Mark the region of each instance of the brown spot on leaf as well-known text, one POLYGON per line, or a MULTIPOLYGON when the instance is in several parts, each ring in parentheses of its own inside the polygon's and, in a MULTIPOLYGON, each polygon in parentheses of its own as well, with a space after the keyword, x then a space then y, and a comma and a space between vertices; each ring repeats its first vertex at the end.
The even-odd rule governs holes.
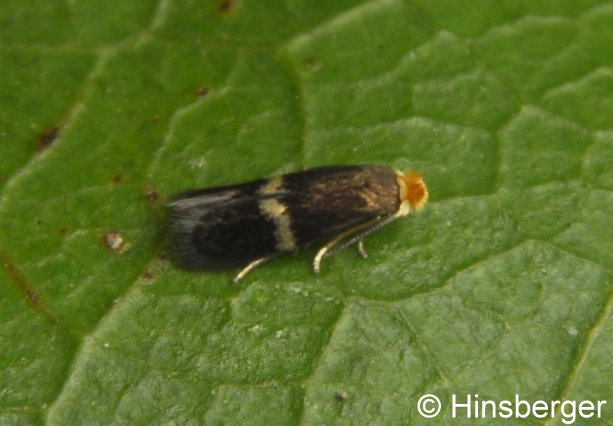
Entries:
POLYGON ((159 194, 156 190, 152 188, 148 188, 145 192, 145 197, 148 201, 152 202, 156 202, 159 198, 159 194))
POLYGON ((63 238, 64 237, 65 237, 68 232, 68 229, 64 227, 60 227, 58 230, 58 235, 63 238))
POLYGON ((33 290, 29 289, 27 289, 26 292, 29 300, 34 304, 38 304, 39 302, 38 296, 36 294, 33 290))
POLYGON ((157 258, 160 260, 167 260, 168 258, 168 257, 167 253, 163 252, 159 252, 157 255, 157 258))
POLYGON ((206 87, 199 87, 196 92, 198 97, 202 97, 206 96, 209 92, 209 89, 206 87))
POLYGON ((105 231, 101 237, 101 241, 104 247, 113 252, 119 252, 124 251, 127 245, 126 241, 124 237, 121 233, 113 231, 105 231))
POLYGON ((59 134, 60 130, 60 126, 54 126, 46 131, 40 134, 38 138, 37 149, 38 151, 42 151, 51 145, 57 138, 59 134))
POLYGON ((154 275, 153 271, 146 269, 148 270, 144 270, 144 271, 142 274, 142 278, 145 279, 149 280, 153 278, 154 276, 154 275))
POLYGON ((117 184, 122 182, 123 180, 123 175, 119 174, 116 174, 112 176, 111 181, 112 183, 117 184))
POLYGON ((9 278, 19 289, 28 301, 40 309, 42 309, 40 299, 34 290, 28 282, 22 273, 14 263, 7 253, 0 252, 0 263, 5 269, 9 278))
POLYGON ((335 396, 337 400, 342 401, 346 401, 348 398, 348 394, 346 391, 342 390, 337 392, 336 392, 335 396))
POLYGON ((221 0, 217 5, 218 12, 219 11, 223 13, 226 13, 236 8, 236 0, 221 0))

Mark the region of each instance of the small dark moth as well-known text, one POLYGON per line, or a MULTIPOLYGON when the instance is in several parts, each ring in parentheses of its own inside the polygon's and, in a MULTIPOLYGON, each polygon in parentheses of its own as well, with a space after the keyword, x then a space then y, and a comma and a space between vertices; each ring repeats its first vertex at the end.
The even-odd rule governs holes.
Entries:
POLYGON ((321 167, 235 185, 188 191, 174 196, 168 204, 170 211, 170 248, 172 257, 177 264, 187 269, 216 269, 243 266, 233 281, 239 281, 253 268, 279 254, 293 251, 317 242, 327 241, 316 254, 313 263, 314 272, 319 272, 321 260, 357 243, 362 257, 367 257, 363 244, 363 238, 394 220, 424 206, 428 197, 427 187, 419 174, 412 171, 404 173, 381 166, 369 165, 321 167))

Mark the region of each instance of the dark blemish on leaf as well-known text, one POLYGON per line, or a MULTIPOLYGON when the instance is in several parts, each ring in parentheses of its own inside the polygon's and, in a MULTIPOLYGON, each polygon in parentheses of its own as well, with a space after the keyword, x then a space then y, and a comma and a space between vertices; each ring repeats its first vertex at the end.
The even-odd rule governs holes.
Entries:
POLYGON ((234 0, 221 0, 217 5, 217 9, 221 12, 226 13, 230 11, 236 7, 236 1, 234 0))
POLYGON ((64 237, 65 237, 68 231, 68 229, 64 227, 60 227, 58 230, 58 235, 63 238, 64 237))
POLYGON ((336 392, 335 396, 337 400, 342 401, 346 401, 348 398, 348 394, 346 391, 342 390, 337 392, 336 392))
POLYGON ((159 194, 156 190, 152 188, 148 188, 145 192, 145 197, 148 201, 153 202, 157 202, 155 201, 159 200, 159 194))
POLYGON ((209 93, 209 89, 206 87, 199 87, 196 92, 198 97, 204 97, 209 93))
POLYGON ((160 252, 156 255, 158 259, 163 261, 168 259, 168 257, 167 253, 164 252, 160 252))
POLYGON ((53 126, 48 130, 40 134, 38 138, 37 149, 38 151, 42 151, 51 145, 57 138, 59 134, 61 128, 58 126, 53 126))
POLYGON ((154 275, 153 271, 149 270, 145 270, 142 274, 142 278, 145 279, 149 280, 153 278, 154 276, 154 275))
POLYGON ((150 119, 151 124, 155 125, 159 124, 161 120, 159 116, 155 116, 150 119))
POLYGON ((31 289, 27 289, 26 294, 27 292, 28 299, 35 305, 39 303, 39 300, 37 295, 31 289))
POLYGON ((126 241, 124 237, 121 233, 112 231, 107 231, 102 234, 101 238, 102 246, 115 253, 124 251, 126 249, 127 245, 126 241))
POLYGON ((112 183, 117 184, 121 183, 123 180, 123 176, 120 174, 116 174, 112 176, 111 181, 112 183))
POLYGON ((7 254, 3 252, 0 252, 0 262, 5 269, 9 278, 19 289, 27 300, 38 308, 42 310, 40 299, 39 297, 26 280, 24 276, 7 254))

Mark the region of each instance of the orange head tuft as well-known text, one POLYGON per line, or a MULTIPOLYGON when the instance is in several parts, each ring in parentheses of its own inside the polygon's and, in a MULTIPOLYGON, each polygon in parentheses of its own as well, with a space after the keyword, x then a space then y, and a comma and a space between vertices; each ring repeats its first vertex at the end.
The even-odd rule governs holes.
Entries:
POLYGON ((402 177, 405 184, 405 199, 408 200, 411 209, 418 210, 422 209, 428 200, 428 192, 427 187, 421 175, 414 171, 410 170, 402 177))

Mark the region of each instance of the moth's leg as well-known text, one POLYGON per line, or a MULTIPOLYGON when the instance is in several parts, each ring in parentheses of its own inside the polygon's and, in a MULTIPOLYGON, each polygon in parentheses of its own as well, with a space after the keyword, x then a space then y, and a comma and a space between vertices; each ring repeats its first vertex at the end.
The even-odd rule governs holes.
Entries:
POLYGON ((274 255, 270 255, 272 256, 268 256, 261 258, 257 259, 251 262, 247 265, 241 270, 239 272, 234 278, 233 280, 234 284, 240 280, 252 270, 259 265, 274 257, 274 255))
POLYGON ((314 258, 313 263, 313 268, 315 273, 320 273, 320 266, 321 260, 332 247, 339 241, 354 231, 352 229, 343 233, 342 233, 331 240, 319 250, 314 258))
POLYGON ((331 250, 326 251, 323 255, 323 257, 328 257, 333 255, 358 242, 358 249, 362 257, 366 258, 367 254, 364 249, 363 242, 364 238, 372 233, 385 226, 391 222, 399 216, 396 215, 391 215, 378 220, 362 231, 342 244, 338 246, 331 250))
POLYGON ((313 265, 315 273, 319 272, 321 260, 325 257, 329 257, 350 246, 358 242, 358 250, 364 259, 368 256, 363 245, 363 239, 368 235, 386 225, 398 217, 397 215, 392 215, 381 218, 362 226, 351 229, 341 234, 333 239, 320 249, 314 259, 313 265), (344 238, 362 228, 366 228, 339 246, 333 248, 334 245, 344 238))

